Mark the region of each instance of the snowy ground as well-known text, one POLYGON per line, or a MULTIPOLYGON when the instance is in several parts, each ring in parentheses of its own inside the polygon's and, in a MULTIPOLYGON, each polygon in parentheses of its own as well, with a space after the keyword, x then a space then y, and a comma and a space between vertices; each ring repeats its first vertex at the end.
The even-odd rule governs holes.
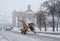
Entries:
POLYGON ((34 34, 34 33, 30 31, 27 35, 21 34, 20 31, 21 28, 17 28, 15 27, 10 31, 5 31, 3 28, 0 32, 0 41, 60 41, 60 29, 59 27, 59 31, 57 31, 53 32, 52 29, 53 28, 48 28, 48 31, 45 32, 43 27, 42 30, 43 31, 39 31, 39 29, 37 27, 35 31, 38 32, 39 32, 41 33, 38 33, 34 34))
POLYGON ((30 37, 28 37, 24 35, 14 33, 5 31, 3 30, 4 31, 0 31, 0 41, 40 41, 38 40, 33 38, 33 39, 30 37))
MULTIPOLYGON (((34 31, 38 32, 40 32, 36 34, 39 35, 51 37, 60 38, 60 29, 59 27, 59 31, 57 31, 53 32, 52 29, 53 28, 47 28, 47 31, 43 30, 45 29, 43 27, 41 32, 38 28, 34 28, 37 30, 34 31)), ((16 27, 11 30, 14 32, 19 32, 20 34, 20 28, 16 28, 16 27)), ((30 31, 30 32, 27 33, 29 34, 34 34, 34 33, 30 31)), ((56 28, 55 29, 56 31, 56 28)))
MULTIPOLYGON (((43 29, 42 27, 42 30, 40 31, 39 28, 35 28, 36 33, 37 32, 44 32, 53 33, 60 33, 60 29, 59 27, 57 32, 56 29, 58 28, 55 28, 55 32, 53 32, 52 28, 53 29, 54 28, 49 27, 49 29, 48 27, 46 32, 44 27, 43 29)), ((15 27, 11 30, 15 32, 20 32, 20 29, 23 27, 19 28, 15 27)))
POLYGON ((0 30, 0 41, 60 41, 60 38, 50 37, 40 35, 30 34, 24 35, 19 33, 15 33, 10 31, 6 31, 2 30, 1 32, 0 30))

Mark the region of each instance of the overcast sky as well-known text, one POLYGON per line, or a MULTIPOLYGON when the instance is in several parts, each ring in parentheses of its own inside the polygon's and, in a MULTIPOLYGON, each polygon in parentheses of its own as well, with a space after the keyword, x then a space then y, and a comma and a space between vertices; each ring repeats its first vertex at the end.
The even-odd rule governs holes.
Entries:
POLYGON ((41 3, 45 1, 46 0, 0 0, 0 23, 11 23, 12 21, 12 13, 14 10, 19 11, 25 11, 27 9, 27 5, 30 4, 33 11, 35 11, 39 10, 40 6, 41 3))

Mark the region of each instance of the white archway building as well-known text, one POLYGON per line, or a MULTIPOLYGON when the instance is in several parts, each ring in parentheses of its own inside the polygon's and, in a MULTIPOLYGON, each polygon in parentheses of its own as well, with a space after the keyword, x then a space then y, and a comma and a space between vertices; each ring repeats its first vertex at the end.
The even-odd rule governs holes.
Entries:
MULTIPOLYGON (((21 19, 22 19, 26 20, 25 19, 29 19, 31 22, 35 23, 35 11, 34 13, 31 9, 31 7, 32 6, 28 5, 28 9, 24 12, 20 12, 14 11, 13 14, 12 18, 13 16, 12 21, 14 27, 20 27, 22 25, 17 21, 21 19)), ((26 22, 27 22, 28 21, 26 21, 26 22)))

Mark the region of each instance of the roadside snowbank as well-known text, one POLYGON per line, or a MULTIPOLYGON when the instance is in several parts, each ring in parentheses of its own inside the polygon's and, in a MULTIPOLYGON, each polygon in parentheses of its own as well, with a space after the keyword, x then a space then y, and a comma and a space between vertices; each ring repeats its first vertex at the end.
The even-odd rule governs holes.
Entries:
POLYGON ((22 32, 19 30, 22 28, 12 27, 14 28, 10 31, 18 32, 22 32))

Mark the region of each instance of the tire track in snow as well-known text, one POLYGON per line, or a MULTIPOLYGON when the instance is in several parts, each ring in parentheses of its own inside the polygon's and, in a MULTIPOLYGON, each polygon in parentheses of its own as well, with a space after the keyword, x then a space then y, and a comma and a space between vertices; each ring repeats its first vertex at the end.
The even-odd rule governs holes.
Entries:
POLYGON ((2 34, 0 33, 1 36, 8 41, 11 41, 9 39, 2 34))

